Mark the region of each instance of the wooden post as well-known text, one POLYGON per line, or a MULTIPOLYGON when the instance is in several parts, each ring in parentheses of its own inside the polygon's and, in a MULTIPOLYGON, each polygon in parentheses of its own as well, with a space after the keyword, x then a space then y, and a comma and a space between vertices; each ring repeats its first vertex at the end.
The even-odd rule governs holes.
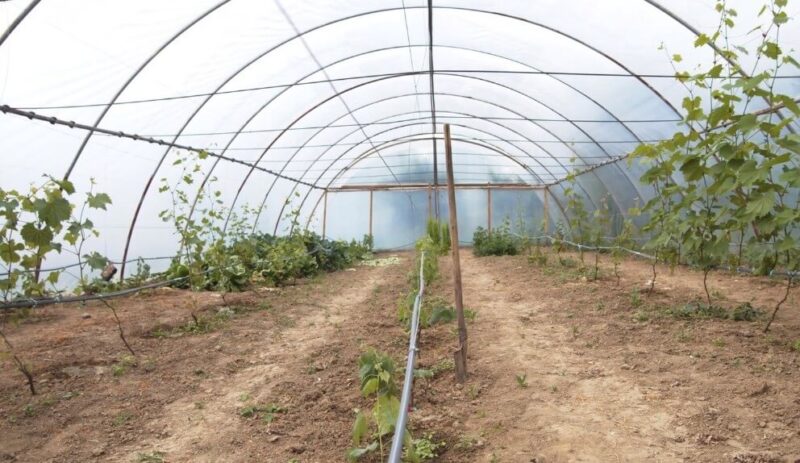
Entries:
POLYGON ((492 229, 492 195, 491 188, 487 186, 487 229, 490 233, 492 229))
POLYGON ((369 191, 369 235, 372 236, 373 232, 373 191, 371 188, 369 191))
POLYGON ((326 190, 323 194, 323 209, 322 238, 325 239, 326 235, 327 213, 327 203, 328 193, 326 190))
POLYGON ((455 305, 458 323, 459 341, 459 349, 454 354, 457 381, 465 382, 467 374, 467 333, 463 307, 462 284, 460 264, 459 243, 455 189, 450 130, 449 124, 445 124, 444 129, 447 181, 449 209, 449 223, 453 264, 453 271, 455 294, 455 305))

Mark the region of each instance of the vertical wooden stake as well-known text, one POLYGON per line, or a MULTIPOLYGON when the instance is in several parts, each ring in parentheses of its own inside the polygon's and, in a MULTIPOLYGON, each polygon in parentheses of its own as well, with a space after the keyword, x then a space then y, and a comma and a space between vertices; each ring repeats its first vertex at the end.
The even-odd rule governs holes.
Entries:
POLYGON ((492 193, 491 188, 487 186, 487 230, 491 232, 492 228, 492 193))
POLYGON ((449 224, 451 239, 451 246, 453 262, 453 271, 455 294, 455 305, 458 323, 459 341, 459 349, 454 353, 457 381, 465 382, 467 374, 467 333, 463 307, 462 284, 460 264, 459 243, 456 201, 453 168, 450 128, 449 124, 445 124, 444 128, 446 163, 449 210, 449 224))
POLYGON ((325 239, 326 235, 327 213, 327 202, 328 194, 327 189, 323 194, 323 213, 322 234, 322 238, 325 239))
POLYGON ((370 189, 369 194, 369 235, 372 236, 373 232, 373 190, 370 189))

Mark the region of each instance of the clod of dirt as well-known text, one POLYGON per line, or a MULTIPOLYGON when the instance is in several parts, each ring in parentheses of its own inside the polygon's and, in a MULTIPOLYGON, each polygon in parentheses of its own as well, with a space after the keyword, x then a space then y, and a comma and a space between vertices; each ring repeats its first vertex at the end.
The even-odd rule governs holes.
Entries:
POLYGON ((762 395, 770 391, 770 387, 767 383, 763 383, 763 385, 758 389, 748 394, 751 397, 762 395))
POLYGON ((756 453, 746 452, 734 455, 732 461, 734 463, 781 463, 785 461, 781 456, 771 452, 760 452, 756 453))
POLYGON ((91 314, 87 313, 83 313, 81 316, 82 319, 89 319, 91 318, 91 314))

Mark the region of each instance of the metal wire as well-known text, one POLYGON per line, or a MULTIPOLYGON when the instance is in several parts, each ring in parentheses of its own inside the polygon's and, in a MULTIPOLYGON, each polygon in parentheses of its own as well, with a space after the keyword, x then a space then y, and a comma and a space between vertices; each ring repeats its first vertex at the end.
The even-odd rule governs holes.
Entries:
POLYGON ((244 165, 252 168, 272 175, 281 178, 316 189, 322 189, 321 187, 253 164, 195 147, 176 143, 172 143, 159 139, 135 134, 131 134, 123 131, 115 131, 95 126, 69 121, 52 116, 48 117, 31 111, 26 111, 6 105, 0 105, 0 112, 13 115, 25 117, 32 120, 37 120, 49 123, 53 125, 59 125, 75 129, 85 130, 128 139, 150 143, 204 154, 230 162, 244 165))

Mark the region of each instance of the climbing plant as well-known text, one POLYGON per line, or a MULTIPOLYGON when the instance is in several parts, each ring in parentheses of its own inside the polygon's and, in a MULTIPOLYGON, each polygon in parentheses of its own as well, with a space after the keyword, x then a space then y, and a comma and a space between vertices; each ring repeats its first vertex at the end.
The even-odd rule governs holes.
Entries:
POLYGON ((792 275, 800 266, 800 251, 796 238, 800 217, 798 194, 800 190, 800 139, 794 129, 800 110, 793 97, 780 93, 776 83, 783 70, 797 71, 800 67, 790 50, 784 50, 780 44, 781 30, 787 23, 786 0, 772 0, 758 10, 761 25, 744 34, 735 30, 738 12, 722 0, 715 5, 720 18, 714 33, 698 35, 694 47, 711 47, 714 57, 710 66, 691 70, 679 70, 683 57, 679 54, 670 55, 678 80, 688 92, 682 103, 683 117, 681 130, 668 139, 654 145, 641 145, 633 155, 650 165, 642 180, 654 187, 656 194, 643 208, 650 218, 643 230, 650 233, 649 245, 662 255, 677 256, 703 270, 706 301, 711 306, 712 297, 707 284, 708 272, 729 262, 739 263, 744 253, 751 267, 764 274, 776 271, 788 273, 786 293, 791 289, 792 275), (737 243, 736 258, 731 258, 731 243, 737 243))

